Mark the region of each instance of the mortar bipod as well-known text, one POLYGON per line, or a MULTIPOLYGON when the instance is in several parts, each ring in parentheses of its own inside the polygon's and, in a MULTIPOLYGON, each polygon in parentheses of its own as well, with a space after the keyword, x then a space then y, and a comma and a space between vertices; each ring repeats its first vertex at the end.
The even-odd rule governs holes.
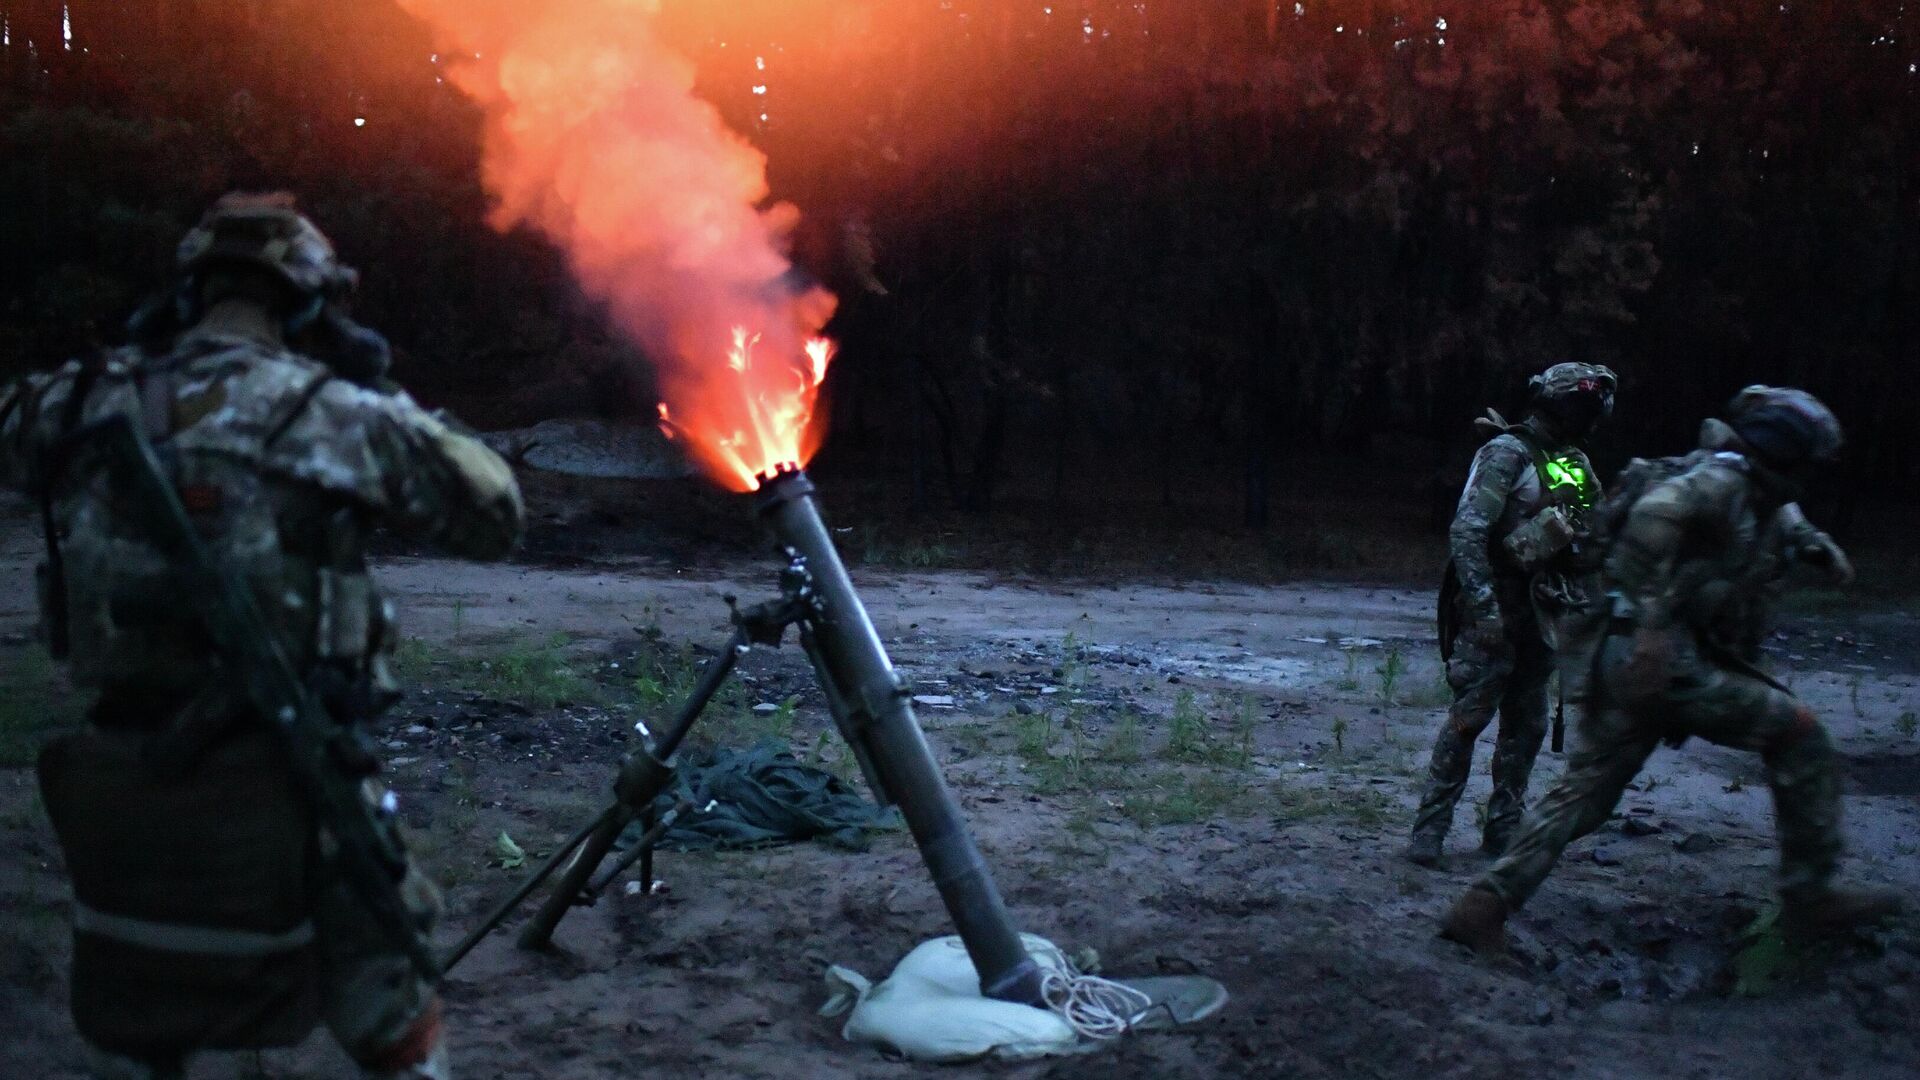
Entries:
POLYGON ((493 909, 446 957, 440 969, 447 972, 565 863, 562 878, 518 938, 520 948, 545 948, 558 924, 575 904, 590 904, 600 891, 637 859, 650 889, 652 847, 678 816, 706 801, 702 798, 684 800, 659 822, 653 819, 652 807, 660 794, 669 789, 676 775, 668 762, 733 671, 740 656, 757 644, 778 648, 787 627, 816 617, 819 607, 805 559, 791 551, 788 565, 781 571, 779 598, 741 609, 733 596, 725 596, 734 630, 720 654, 711 661, 669 725, 656 736, 642 728, 643 745, 626 756, 614 781, 614 801, 572 836, 493 909), (647 826, 636 846, 597 881, 594 876, 629 823, 639 819, 647 826))

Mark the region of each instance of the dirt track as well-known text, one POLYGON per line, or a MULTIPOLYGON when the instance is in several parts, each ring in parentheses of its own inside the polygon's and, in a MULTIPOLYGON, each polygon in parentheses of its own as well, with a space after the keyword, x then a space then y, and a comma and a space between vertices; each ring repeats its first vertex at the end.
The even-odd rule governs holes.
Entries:
MULTIPOLYGON (((1522 971, 1488 970, 1431 936, 1435 916, 1477 869, 1470 807, 1485 795, 1483 760, 1453 836, 1454 869, 1422 872, 1394 859, 1440 704, 1425 594, 1370 586, 1094 588, 966 574, 860 572, 857 578, 896 660, 922 693, 955 700, 921 714, 1021 924, 1070 948, 1094 946, 1111 973, 1198 970, 1223 979, 1235 996, 1223 1016, 1189 1031, 1137 1038, 1088 1058, 960 1069, 1008 1076, 1899 1076, 1920 1069, 1916 1014, 1920 937, 1914 920, 1852 946, 1758 998, 1730 996, 1740 931, 1767 902, 1773 857, 1768 802, 1757 760, 1698 744, 1658 754, 1607 830, 1578 844, 1515 928, 1522 971)), ((471 1078, 678 1076, 805 1077, 955 1073, 888 1062, 813 1015, 827 961, 879 976, 912 945, 948 927, 906 836, 887 834, 863 855, 810 846, 727 855, 661 855, 664 900, 613 897, 569 917, 552 955, 520 954, 505 933, 484 944, 447 985, 458 1075, 471 1078)), ((501 830, 538 854, 595 808, 640 705, 619 695, 534 709, 433 683, 432 674, 563 632, 566 662, 601 688, 619 688, 656 642, 719 642, 726 591, 754 600, 770 587, 771 565, 697 577, 633 560, 566 569, 395 559, 382 568, 410 630, 425 639, 429 684, 394 716, 388 752, 427 860, 450 885, 449 943, 514 879, 491 863, 501 830)), ((1783 669, 1822 712, 1851 763, 1849 876, 1920 892, 1920 743, 1899 721, 1920 706, 1920 618, 1796 619, 1777 642, 1783 669)), ((78 1077, 79 1055, 64 1010, 64 889, 28 769, 0 770, 0 1009, 8 1076, 78 1077)), ((799 697, 793 743, 811 748, 827 722, 796 651, 750 657, 745 704, 799 697)), ((0 629, 14 658, 29 624, 31 535, 0 535, 0 629)), ((263 1059, 274 1077, 346 1077, 346 1063, 319 1039, 263 1059)), ((206 1059, 195 1076, 246 1075, 252 1055, 206 1059)), ((1544 753, 1536 785, 1550 784, 1560 760, 1544 753)))

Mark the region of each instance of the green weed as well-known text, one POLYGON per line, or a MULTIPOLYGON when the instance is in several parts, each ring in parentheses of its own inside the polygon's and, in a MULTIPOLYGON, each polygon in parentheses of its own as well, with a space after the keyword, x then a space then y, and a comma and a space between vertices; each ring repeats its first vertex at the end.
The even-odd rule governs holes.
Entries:
POLYGON ((1359 689, 1359 681, 1357 675, 1359 658, 1357 650, 1347 648, 1344 652, 1345 658, 1345 670, 1343 676, 1336 684, 1337 688, 1343 691, 1353 691, 1359 689))
POLYGON ((1198 707, 1197 698, 1193 691, 1183 689, 1176 697, 1169 722, 1168 737, 1164 752, 1166 757, 1180 761, 1201 761, 1206 759, 1208 743, 1206 717, 1198 707))
POLYGON ((1406 671, 1406 661, 1398 644, 1390 647, 1382 664, 1376 667, 1375 671, 1379 679, 1380 697, 1383 703, 1390 705, 1394 703, 1395 692, 1406 671))
POLYGON ((1741 933, 1742 946, 1733 958, 1732 967, 1735 980, 1733 992, 1736 996, 1753 997, 1764 996, 1773 990, 1780 980, 1790 976, 1797 965, 1797 958, 1780 927, 1780 909, 1777 902, 1760 913, 1741 933))
POLYGON ((1140 761, 1144 757, 1145 739, 1141 720, 1138 714, 1129 710, 1123 713, 1108 734, 1099 756, 1103 760, 1116 763, 1131 763, 1140 761))
POLYGON ((1344 738, 1349 726, 1349 720, 1343 716, 1335 716, 1331 728, 1337 754, 1344 756, 1345 752, 1344 738))
POLYGON ((1051 713, 1042 711, 1026 714, 1017 714, 1015 721, 1016 753, 1029 765, 1050 757, 1054 736, 1054 722, 1051 713))
POLYGON ((78 724, 81 714, 81 704, 67 691, 46 649, 37 644, 22 648, 0 649, 0 768, 30 765, 47 739, 78 724))
POLYGON ((1895 721, 1895 727, 1902 735, 1910 739, 1920 732, 1920 714, 1913 710, 1908 710, 1901 713, 1895 721))

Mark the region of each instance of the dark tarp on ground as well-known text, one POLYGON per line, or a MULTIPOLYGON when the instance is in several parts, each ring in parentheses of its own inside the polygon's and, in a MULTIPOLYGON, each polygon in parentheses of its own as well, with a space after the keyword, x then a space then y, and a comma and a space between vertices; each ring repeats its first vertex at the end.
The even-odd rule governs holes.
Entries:
MULTIPOLYGON (((679 783, 655 802, 656 813, 664 814, 690 790, 715 803, 711 811, 685 812, 657 845, 663 850, 706 850, 748 847, 817 839, 850 850, 865 850, 872 830, 898 827, 897 812, 881 809, 830 772, 800 763, 784 745, 764 743, 749 750, 718 749, 684 756, 678 767, 679 783)), ((632 843, 644 829, 636 821, 621 838, 622 848, 632 843)))

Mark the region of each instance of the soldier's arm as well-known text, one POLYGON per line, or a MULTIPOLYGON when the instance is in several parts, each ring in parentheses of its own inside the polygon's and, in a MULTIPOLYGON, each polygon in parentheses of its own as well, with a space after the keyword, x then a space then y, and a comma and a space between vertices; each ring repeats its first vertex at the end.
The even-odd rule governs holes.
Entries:
POLYGON ((1450 551, 1462 588, 1476 619, 1498 614, 1494 588, 1494 572, 1490 548, 1490 530, 1500 518, 1524 470, 1531 467, 1529 455, 1516 438, 1501 435, 1485 444, 1477 453, 1449 532, 1450 551))
POLYGON ((1854 578, 1854 569, 1848 556, 1831 536, 1811 523, 1798 503, 1789 503, 1778 511, 1782 541, 1789 556, 1796 561, 1826 570, 1837 584, 1850 584, 1854 578))
POLYGON ((385 422, 374 430, 375 453, 381 460, 386 523, 403 534, 423 539, 465 557, 481 559, 503 558, 518 543, 525 529, 525 511, 520 491, 509 465, 480 440, 419 407, 404 392, 386 397, 383 409, 385 422))
POLYGON ((1593 467, 1591 460, 1584 451, 1576 450, 1576 455, 1590 480, 1592 487, 1592 504, 1596 507, 1605 497, 1605 486, 1598 472, 1593 467))

